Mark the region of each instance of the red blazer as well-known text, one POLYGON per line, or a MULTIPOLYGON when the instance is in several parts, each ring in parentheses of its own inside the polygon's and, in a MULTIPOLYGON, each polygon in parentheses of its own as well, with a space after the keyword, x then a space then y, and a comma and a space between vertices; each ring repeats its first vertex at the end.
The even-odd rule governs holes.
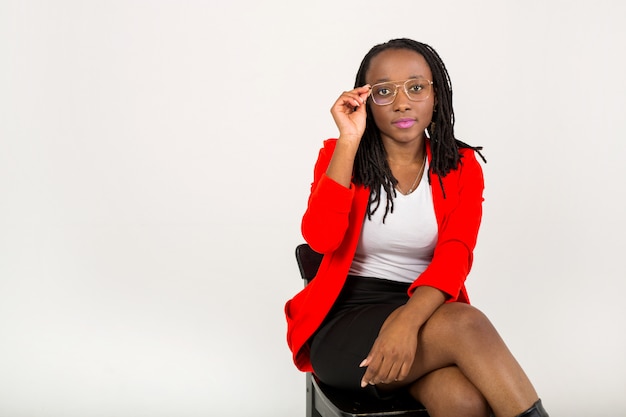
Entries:
MULTIPOLYGON (((303 371, 312 371, 309 355, 308 340, 320 325, 336 300, 345 282, 357 245, 367 208, 370 193, 369 189, 353 183, 347 188, 335 182, 325 174, 335 147, 336 139, 328 139, 321 150, 315 168, 308 205, 302 221, 302 233, 308 244, 316 251, 324 254, 318 273, 313 281, 286 303, 285 310, 287 321, 287 340, 297 367, 303 371)), ((456 301, 469 303, 464 283, 472 265, 473 253, 481 220, 484 184, 482 170, 472 149, 460 149, 462 157, 457 168, 443 178, 443 191, 436 175, 431 174, 430 180, 436 217, 438 225, 438 239, 431 264, 413 283, 408 290, 410 296, 418 286, 432 286, 448 294, 448 302, 456 301)), ((433 158, 428 140, 426 148, 429 161, 433 158)), ((384 209, 384 201, 379 209, 384 209)))

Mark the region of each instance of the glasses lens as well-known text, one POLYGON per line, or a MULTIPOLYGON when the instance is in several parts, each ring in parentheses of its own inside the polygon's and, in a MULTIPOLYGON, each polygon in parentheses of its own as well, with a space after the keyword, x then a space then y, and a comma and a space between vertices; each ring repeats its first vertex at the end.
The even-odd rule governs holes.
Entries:
POLYGON ((379 105, 386 105, 392 103, 394 100, 397 88, 395 84, 391 83, 383 83, 372 86, 371 96, 374 102, 379 105))
POLYGON ((430 81, 423 79, 412 79, 406 81, 405 85, 405 89, 409 98, 414 101, 420 101, 425 100, 429 97, 431 90, 431 85, 430 81))

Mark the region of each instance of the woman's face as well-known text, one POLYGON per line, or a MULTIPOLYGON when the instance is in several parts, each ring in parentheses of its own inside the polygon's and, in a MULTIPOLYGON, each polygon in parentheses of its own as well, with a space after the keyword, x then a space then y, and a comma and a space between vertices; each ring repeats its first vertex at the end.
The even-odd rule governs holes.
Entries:
MULTIPOLYGON (((366 76, 367 83, 373 86, 383 82, 392 82, 397 85, 397 93, 393 102, 386 105, 378 105, 373 102, 372 97, 369 98, 368 105, 372 112, 376 125, 380 131, 383 143, 390 141, 406 143, 423 139, 425 129, 430 125, 434 108, 435 94, 433 86, 427 87, 431 90, 428 98, 422 101, 414 101, 409 98, 403 86, 404 82, 411 79, 432 81, 432 74, 429 66, 421 54, 407 49, 388 49, 375 56, 371 61, 366 76)), ((380 96, 391 93, 387 88, 379 92, 380 96)), ((418 91, 419 86, 415 86, 413 90, 418 91)), ((373 89, 372 94, 377 93, 373 89)), ((427 84, 418 83, 423 86, 427 84)))

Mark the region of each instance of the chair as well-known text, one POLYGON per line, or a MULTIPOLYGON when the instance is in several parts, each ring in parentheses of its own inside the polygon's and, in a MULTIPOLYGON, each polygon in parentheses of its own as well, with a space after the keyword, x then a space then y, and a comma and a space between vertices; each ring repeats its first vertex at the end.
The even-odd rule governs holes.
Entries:
MULTIPOLYGON (((348 392, 338 390, 323 384, 311 373, 306 373, 306 417, 389 417, 393 416, 404 417, 429 417, 423 405, 417 402, 408 394, 396 397, 392 400, 378 400, 367 397, 360 397, 348 392)), ((313 250, 306 244, 301 244, 296 247, 296 258, 301 276, 306 285, 315 277, 323 256, 313 250)))

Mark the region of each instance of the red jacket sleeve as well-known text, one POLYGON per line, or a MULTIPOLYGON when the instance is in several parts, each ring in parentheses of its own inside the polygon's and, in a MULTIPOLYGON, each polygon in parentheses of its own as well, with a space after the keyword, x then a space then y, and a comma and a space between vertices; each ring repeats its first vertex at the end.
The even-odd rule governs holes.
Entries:
POLYGON ((301 227, 302 235, 313 250, 324 254, 334 252, 343 242, 349 223, 349 217, 355 192, 354 184, 347 188, 326 176, 326 171, 335 148, 336 139, 329 139, 324 142, 324 146, 320 151, 314 172, 314 180, 311 186, 311 193, 309 197, 307 208, 302 220, 301 227))
POLYGON ((409 289, 410 296, 418 286, 431 286, 439 289, 449 296, 448 301, 460 301, 469 302, 464 285, 465 280, 470 271, 473 259, 473 251, 475 247, 482 216, 482 209, 484 182, 481 166, 476 159, 474 151, 470 149, 463 149, 459 167, 443 178, 443 190, 440 184, 438 176, 432 174, 431 181, 435 210, 439 225, 439 234, 432 261, 428 267, 416 280, 409 289))

